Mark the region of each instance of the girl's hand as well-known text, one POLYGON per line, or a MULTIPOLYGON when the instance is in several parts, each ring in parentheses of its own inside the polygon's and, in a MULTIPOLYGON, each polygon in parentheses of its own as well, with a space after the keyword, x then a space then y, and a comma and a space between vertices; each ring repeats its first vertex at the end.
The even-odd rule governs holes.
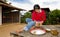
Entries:
POLYGON ((41 27, 40 26, 39 22, 36 22, 35 26, 37 27, 41 27))
POLYGON ((40 21, 40 24, 43 24, 43 21, 40 21))
POLYGON ((42 21, 39 22, 41 27, 43 25, 43 21, 42 21))

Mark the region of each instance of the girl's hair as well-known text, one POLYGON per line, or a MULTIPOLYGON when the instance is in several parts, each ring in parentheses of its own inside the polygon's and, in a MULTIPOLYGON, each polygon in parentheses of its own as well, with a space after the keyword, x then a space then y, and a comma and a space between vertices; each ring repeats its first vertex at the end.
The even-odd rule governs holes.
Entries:
POLYGON ((37 4, 34 5, 34 11, 36 9, 40 9, 40 6, 37 4))

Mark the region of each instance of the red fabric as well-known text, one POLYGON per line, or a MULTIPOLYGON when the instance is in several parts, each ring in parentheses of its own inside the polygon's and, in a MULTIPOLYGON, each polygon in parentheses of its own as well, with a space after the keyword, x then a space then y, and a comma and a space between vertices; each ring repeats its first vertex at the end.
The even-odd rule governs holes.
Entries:
POLYGON ((39 13, 38 13, 35 11, 32 12, 32 20, 35 21, 33 20, 38 21, 45 21, 46 19, 46 15, 44 10, 40 10, 42 11, 39 13))

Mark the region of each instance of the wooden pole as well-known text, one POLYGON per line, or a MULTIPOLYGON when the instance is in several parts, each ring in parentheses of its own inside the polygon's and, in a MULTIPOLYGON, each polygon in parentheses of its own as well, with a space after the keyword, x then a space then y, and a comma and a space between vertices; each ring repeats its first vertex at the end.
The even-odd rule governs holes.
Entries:
POLYGON ((21 19, 20 10, 19 13, 19 23, 21 23, 21 19))

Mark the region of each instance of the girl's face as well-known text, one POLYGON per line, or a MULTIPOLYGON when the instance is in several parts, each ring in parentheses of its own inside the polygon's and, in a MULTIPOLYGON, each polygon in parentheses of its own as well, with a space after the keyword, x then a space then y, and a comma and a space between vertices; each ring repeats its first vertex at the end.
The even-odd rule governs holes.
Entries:
POLYGON ((35 9, 35 11, 39 13, 40 11, 40 9, 35 9))

